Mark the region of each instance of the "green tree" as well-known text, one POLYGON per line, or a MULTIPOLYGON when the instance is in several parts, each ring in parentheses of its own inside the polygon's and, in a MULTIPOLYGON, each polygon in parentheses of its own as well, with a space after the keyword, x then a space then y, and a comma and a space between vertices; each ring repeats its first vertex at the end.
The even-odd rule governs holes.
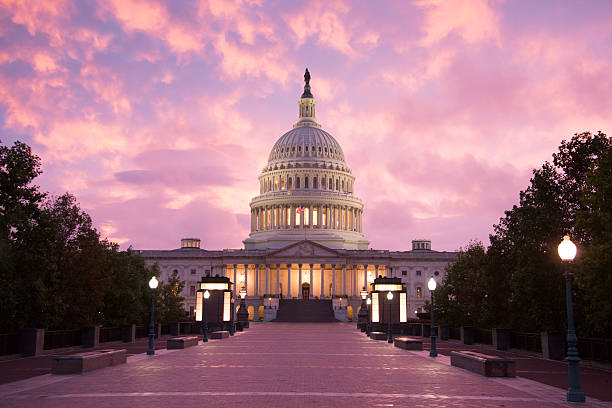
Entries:
POLYGON ((185 282, 179 280, 176 270, 169 278, 168 283, 161 282, 158 288, 156 308, 158 310, 159 322, 164 323, 177 322, 181 318, 185 316, 185 311, 183 306, 184 298, 180 295, 185 287, 185 282))

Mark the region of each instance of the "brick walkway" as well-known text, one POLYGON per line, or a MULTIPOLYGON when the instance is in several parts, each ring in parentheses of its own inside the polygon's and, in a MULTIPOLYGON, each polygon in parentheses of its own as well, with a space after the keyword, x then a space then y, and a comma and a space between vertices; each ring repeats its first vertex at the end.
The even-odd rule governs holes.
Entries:
MULTIPOLYGON (((435 407, 553 407, 576 406, 564 403, 565 391, 526 379, 490 379, 450 366, 446 355, 431 360, 425 352, 411 352, 395 348, 385 342, 371 340, 355 329, 353 324, 316 324, 269 323, 252 325, 250 329, 229 339, 214 341, 184 350, 168 351, 160 350, 156 356, 136 355, 129 358, 128 364, 107 368, 82 375, 66 376, 45 375, 0 386, 0 406, 5 407, 161 407, 177 406, 252 407, 346 406, 355 407, 390 406, 435 407)), ((606 403, 588 399, 586 407, 612 407, 612 403, 606 403)))

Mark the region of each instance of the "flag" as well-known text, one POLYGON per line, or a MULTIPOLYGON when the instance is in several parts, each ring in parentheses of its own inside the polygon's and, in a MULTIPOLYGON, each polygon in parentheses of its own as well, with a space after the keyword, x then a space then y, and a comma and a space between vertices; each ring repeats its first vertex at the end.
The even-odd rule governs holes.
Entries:
POLYGON ((300 206, 296 209, 296 213, 303 213, 305 211, 305 207, 301 206, 300 206))

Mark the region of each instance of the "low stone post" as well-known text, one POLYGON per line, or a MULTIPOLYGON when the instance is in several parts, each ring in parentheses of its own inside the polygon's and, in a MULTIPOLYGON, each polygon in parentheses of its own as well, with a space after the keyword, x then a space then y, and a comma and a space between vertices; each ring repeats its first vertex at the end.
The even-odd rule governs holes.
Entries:
POLYGON ((130 325, 121 325, 122 341, 125 343, 134 343, 135 341, 136 324, 132 324, 130 325))
POLYGON ((99 346, 99 342, 100 326, 91 326, 89 327, 85 327, 81 328, 81 341, 82 347, 87 348, 96 348, 99 346))
POLYGON ((558 333, 540 332, 541 337, 542 353, 544 359, 559 360, 563 360, 566 355, 564 336, 562 333, 558 333))
POLYGON ((498 350, 508 350, 510 347, 510 337, 511 329, 507 328, 492 328, 492 338, 493 346, 498 350))
POLYGON ((462 343, 468 345, 472 345, 474 340, 474 327, 470 326, 462 326, 460 330, 462 343))
POLYGON ((22 330, 20 335, 19 352, 24 356, 36 356, 42 354, 44 347, 44 337, 45 329, 30 328, 22 330))

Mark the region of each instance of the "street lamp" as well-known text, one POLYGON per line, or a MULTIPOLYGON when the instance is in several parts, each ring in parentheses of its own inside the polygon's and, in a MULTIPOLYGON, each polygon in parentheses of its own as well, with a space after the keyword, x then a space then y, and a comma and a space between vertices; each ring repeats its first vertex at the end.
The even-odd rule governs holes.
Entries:
POLYGON ((370 326, 370 306, 372 301, 370 297, 369 296, 366 300, 367 310, 368 318, 367 316, 366 329, 366 334, 369 338, 370 336, 370 331, 371 333, 370 326))
POLYGON ((246 301, 245 301, 247 293, 246 289, 244 287, 240 290, 239 295, 241 300, 240 307, 237 314, 238 321, 241 329, 248 328, 249 326, 249 314, 246 308, 246 301))
POLYGON ((574 402, 585 402, 585 394, 582 390, 580 385, 579 364, 580 358, 576 347, 577 339, 575 332, 573 313, 572 292, 572 275, 569 268, 570 263, 575 258, 577 251, 575 244, 570 240, 569 236, 566 235, 558 246, 558 253, 565 266, 566 290, 567 315, 568 321, 568 333, 567 337, 568 349, 567 356, 569 380, 569 389, 567 393, 567 401, 574 402))
POLYGON ((389 315, 388 330, 388 343, 393 343, 392 331, 391 314, 391 306, 392 308, 391 302, 393 298, 393 294, 390 290, 387 295, 387 298, 389 302, 389 310, 388 317, 389 315))
POLYGON ((434 317, 434 292, 436 288, 437 284, 433 277, 428 280, 428 288, 430 292, 431 296, 431 314, 430 337, 430 357, 437 357, 436 344, 435 330, 434 317))
POLYGON ((210 293, 207 289, 203 294, 203 300, 202 304, 203 308, 203 315, 204 319, 203 328, 203 342, 208 342, 207 332, 208 328, 207 325, 206 304, 206 300, 210 298, 210 293))
POLYGON ((358 328, 363 332, 365 332, 366 328, 365 327, 367 321, 368 315, 366 303, 367 293, 365 286, 362 291, 360 293, 362 299, 362 303, 358 315, 358 328))
POLYGON ((158 281, 154 275, 148 283, 150 288, 152 289, 151 296, 151 313, 149 331, 149 340, 147 352, 147 355, 155 355, 154 344, 154 310, 155 294, 155 290, 158 286, 158 281))

